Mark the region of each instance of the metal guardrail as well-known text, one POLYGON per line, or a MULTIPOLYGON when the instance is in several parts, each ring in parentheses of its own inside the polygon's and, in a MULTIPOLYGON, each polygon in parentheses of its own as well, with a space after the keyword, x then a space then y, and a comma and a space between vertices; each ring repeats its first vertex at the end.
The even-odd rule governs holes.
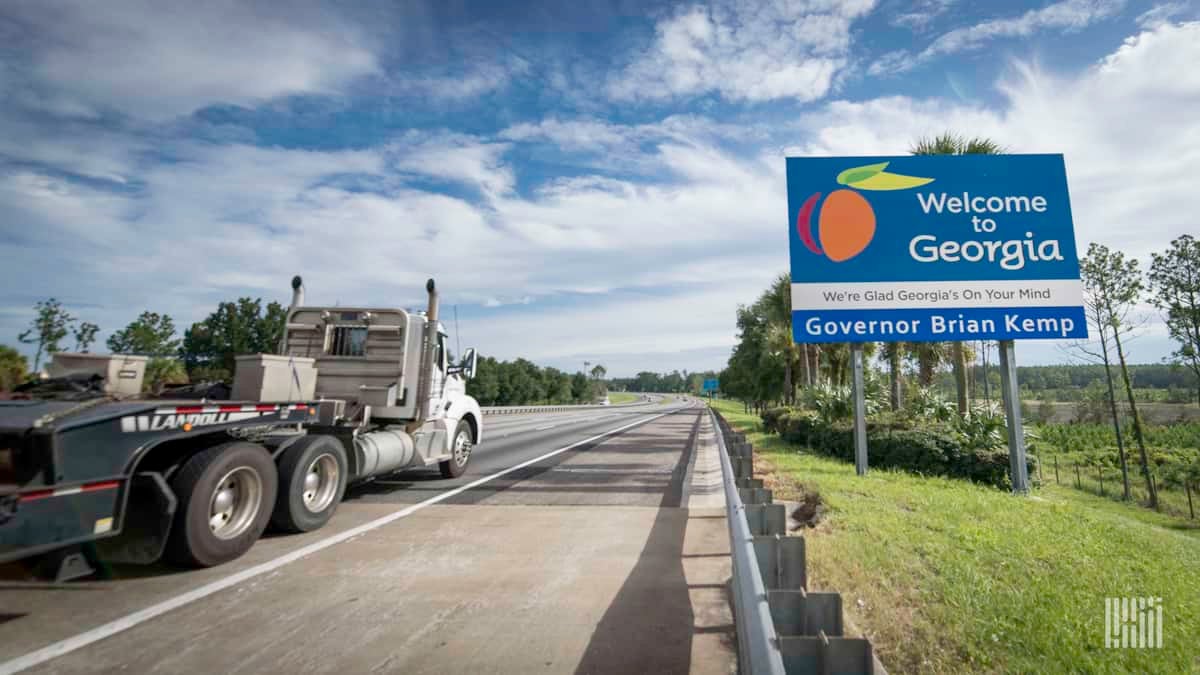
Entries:
POLYGON ((731 552, 734 610, 738 644, 739 673, 785 675, 784 665, 763 579, 755 556, 754 541, 736 482, 726 445, 722 425, 714 412, 710 408, 709 413, 717 439, 722 469, 731 552))
POLYGON ((803 674, 886 675, 886 670, 875 656, 869 639, 847 637, 841 594, 834 592, 808 592, 805 537, 788 535, 786 506, 774 503, 772 490, 765 488, 762 480, 753 477, 754 453, 744 434, 734 431, 719 413, 709 408, 716 427, 723 474, 733 567, 732 582, 740 673, 803 674))

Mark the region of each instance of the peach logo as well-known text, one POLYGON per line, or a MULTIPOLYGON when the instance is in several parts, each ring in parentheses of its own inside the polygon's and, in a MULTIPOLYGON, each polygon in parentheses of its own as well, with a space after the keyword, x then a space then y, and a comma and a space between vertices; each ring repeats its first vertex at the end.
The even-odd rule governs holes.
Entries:
POLYGON ((855 190, 885 191, 907 189, 931 183, 934 179, 902 175, 884 171, 890 162, 856 167, 841 172, 836 179, 837 183, 855 189, 839 189, 830 193, 821 205, 817 221, 817 236, 819 243, 813 238, 812 217, 822 193, 815 193, 805 200, 799 211, 796 226, 803 245, 814 254, 823 255, 836 263, 851 259, 863 251, 872 240, 876 229, 876 216, 870 203, 855 190))

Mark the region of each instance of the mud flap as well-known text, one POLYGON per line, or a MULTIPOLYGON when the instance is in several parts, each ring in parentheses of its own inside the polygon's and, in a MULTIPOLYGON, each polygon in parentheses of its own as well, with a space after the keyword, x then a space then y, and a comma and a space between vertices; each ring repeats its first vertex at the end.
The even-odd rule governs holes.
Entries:
POLYGON ((50 580, 56 583, 64 583, 72 580, 90 576, 96 572, 88 560, 81 546, 76 545, 50 552, 37 558, 34 572, 37 577, 50 580))
POLYGON ((167 541, 177 504, 176 498, 160 473, 155 472, 137 473, 130 482, 130 495, 126 505, 123 527, 119 535, 96 542, 97 553, 100 559, 107 563, 149 564, 159 559, 167 541))

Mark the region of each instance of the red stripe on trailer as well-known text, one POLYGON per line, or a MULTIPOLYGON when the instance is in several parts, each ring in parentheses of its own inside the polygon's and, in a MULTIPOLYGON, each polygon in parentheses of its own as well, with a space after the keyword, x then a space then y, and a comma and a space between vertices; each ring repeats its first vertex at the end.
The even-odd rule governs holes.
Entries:
POLYGON ((204 406, 178 406, 173 410, 177 414, 195 414, 204 412, 204 406))
POLYGON ((54 496, 54 491, 52 488, 47 490, 39 490, 25 493, 20 495, 20 501, 25 502, 38 500, 54 496))
POLYGON ((120 486, 120 481, 103 481, 94 483, 86 484, 82 485, 82 491, 85 492, 115 489, 120 486))
POLYGON ((274 411, 278 409, 278 406, 272 405, 260 404, 249 408, 247 411, 268 412, 274 411))

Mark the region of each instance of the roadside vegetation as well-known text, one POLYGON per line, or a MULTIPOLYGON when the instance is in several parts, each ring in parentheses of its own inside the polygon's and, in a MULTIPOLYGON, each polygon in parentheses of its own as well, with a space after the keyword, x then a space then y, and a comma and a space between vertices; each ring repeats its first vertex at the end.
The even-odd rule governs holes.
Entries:
POLYGON ((636 401, 640 398, 640 394, 627 392, 609 392, 608 396, 610 404, 615 404, 631 403, 636 401))
POLYGON ((1200 529, 1184 520, 1052 484, 1037 487, 1028 498, 970 481, 873 468, 867 477, 856 477, 853 464, 795 446, 764 430, 761 418, 741 402, 722 400, 713 404, 756 448, 756 465, 780 499, 798 501, 806 494, 819 493, 824 517, 806 532, 811 587, 842 592, 847 618, 870 638, 891 672, 1195 672, 1200 666, 1194 643, 1200 624, 1200 529), (1162 596, 1164 604, 1164 648, 1160 650, 1104 649, 1104 601, 1105 597, 1162 596))
POLYGON ((675 370, 668 373, 659 373, 647 371, 638 372, 633 378, 612 378, 608 380, 609 390, 650 393, 691 393, 697 395, 701 393, 704 380, 718 378, 718 373, 714 371, 690 372, 686 370, 675 370))

